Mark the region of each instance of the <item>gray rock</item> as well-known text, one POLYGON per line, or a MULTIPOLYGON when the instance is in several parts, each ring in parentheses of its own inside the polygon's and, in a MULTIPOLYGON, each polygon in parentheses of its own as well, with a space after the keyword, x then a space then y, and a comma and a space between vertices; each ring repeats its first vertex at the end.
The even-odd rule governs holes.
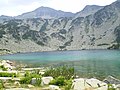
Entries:
POLYGON ((44 85, 48 85, 50 82, 51 81, 53 80, 53 77, 49 76, 50 77, 42 77, 41 80, 42 80, 41 83, 42 87, 44 85))
POLYGON ((49 85, 49 90, 62 90, 58 87, 60 86, 53 85, 49 85))
POLYGON ((106 77, 103 81, 108 84, 117 84, 115 85, 120 84, 120 80, 115 78, 116 77, 111 76, 107 76, 109 77, 106 77))

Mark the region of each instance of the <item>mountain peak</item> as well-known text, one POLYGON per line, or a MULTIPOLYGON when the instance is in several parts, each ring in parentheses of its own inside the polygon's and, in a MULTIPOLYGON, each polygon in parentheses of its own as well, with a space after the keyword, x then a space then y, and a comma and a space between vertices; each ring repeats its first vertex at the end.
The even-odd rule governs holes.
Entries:
POLYGON ((53 8, 42 6, 36 9, 34 10, 41 9, 51 9, 53 8))
POLYGON ((16 18, 41 18, 39 17, 46 19, 56 18, 65 17, 72 17, 75 15, 73 13, 69 12, 65 12, 60 10, 56 10, 52 8, 42 6, 38 8, 31 12, 25 13, 21 15, 20 15, 16 18))
POLYGON ((94 11, 95 9, 95 11, 102 8, 104 6, 92 5, 86 5, 84 9, 81 11, 89 11, 87 10, 92 11, 94 11))
POLYGON ((92 5, 86 5, 84 9, 81 11, 76 13, 76 17, 83 17, 87 16, 91 14, 93 14, 104 7, 105 6, 92 5))

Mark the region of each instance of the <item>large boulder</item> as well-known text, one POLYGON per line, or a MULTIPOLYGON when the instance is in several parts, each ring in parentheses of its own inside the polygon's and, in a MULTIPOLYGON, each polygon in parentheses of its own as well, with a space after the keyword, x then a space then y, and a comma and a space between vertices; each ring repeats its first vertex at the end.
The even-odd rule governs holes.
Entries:
POLYGON ((19 87, 20 86, 20 82, 16 81, 15 80, 14 85, 19 87))
POLYGON ((41 83, 41 79, 39 78, 32 78, 31 83, 33 85, 37 84, 39 80, 41 83))
POLYGON ((85 83, 86 79, 82 78, 77 78, 79 79, 74 79, 73 82, 72 86, 73 90, 85 90, 85 88, 90 88, 90 86, 85 83))
POLYGON ((28 87, 29 88, 34 88, 35 86, 29 84, 28 87))
POLYGON ((115 86, 117 87, 116 88, 119 90, 120 90, 120 84, 119 84, 115 86))
POLYGON ((50 82, 51 81, 53 80, 53 77, 49 76, 50 77, 42 77, 41 80, 42 80, 41 83, 42 87, 44 85, 48 85, 50 82))
POLYGON ((36 84, 36 78, 32 78, 31 83, 32 85, 36 84))
POLYGON ((107 84, 106 83, 94 78, 90 78, 92 79, 87 79, 86 82, 88 84, 92 87, 96 87, 107 86, 107 84))
POLYGON ((49 90, 62 90, 58 87, 60 86, 53 85, 49 85, 49 90))
POLYGON ((107 84, 99 80, 94 78, 89 79, 81 78, 77 78, 79 79, 74 79, 73 81, 73 85, 72 86, 73 90, 91 90, 95 88, 101 88, 99 89, 95 89, 98 90, 107 90, 107 84))
POLYGON ((115 78, 116 77, 111 76, 107 76, 109 77, 106 77, 103 81, 108 84, 117 84, 115 85, 120 84, 120 80, 115 78))

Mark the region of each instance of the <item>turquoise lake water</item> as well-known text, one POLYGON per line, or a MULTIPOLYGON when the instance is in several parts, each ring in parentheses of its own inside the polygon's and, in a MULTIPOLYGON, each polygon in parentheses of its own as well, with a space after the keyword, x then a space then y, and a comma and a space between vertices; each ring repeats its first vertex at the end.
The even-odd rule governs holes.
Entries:
POLYGON ((63 51, 47 52, 42 52, 26 53, 21 53, 9 55, 6 55, 0 56, 0 59, 16 60, 21 60, 26 61, 28 60, 29 61, 33 60, 33 62, 36 61, 42 62, 51 61, 74 61, 78 60, 76 61, 81 60, 109 60, 107 61, 111 60, 116 61, 116 60, 120 60, 120 50, 84 50, 82 51, 63 51))
POLYGON ((43 52, 27 53, 22 53, 10 55, 6 55, 0 56, 0 59, 12 60, 25 62, 34 63, 50 63, 48 64, 55 62, 62 63, 66 62, 68 65, 68 63, 73 65, 75 69, 75 71, 81 75, 89 75, 89 74, 94 76, 98 75, 102 75, 104 74, 105 76, 110 75, 116 76, 120 78, 120 50, 83 50, 81 51, 61 51, 47 52, 43 52))

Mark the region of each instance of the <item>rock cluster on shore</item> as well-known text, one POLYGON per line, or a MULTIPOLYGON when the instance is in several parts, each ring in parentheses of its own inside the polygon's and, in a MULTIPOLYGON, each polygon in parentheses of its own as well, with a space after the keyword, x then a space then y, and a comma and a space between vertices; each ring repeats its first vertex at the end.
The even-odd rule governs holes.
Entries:
MULTIPOLYGON (((95 78, 89 78, 91 79, 85 78, 80 78, 76 77, 78 78, 72 80, 72 83, 71 90, 108 90, 108 88, 115 88, 112 90, 120 90, 120 80, 115 78, 116 77, 110 76, 106 77, 103 81, 101 81, 95 78)), ((1 69, 0 73, 14 73, 18 74, 18 72, 21 76, 24 76, 26 71, 30 73, 35 72, 35 70, 39 70, 43 72, 44 71, 45 73, 45 69, 43 68, 24 68, 20 69, 23 71, 16 70, 15 72, 15 66, 12 64, 14 63, 8 60, 1 60, 0 62, 0 66, 2 66, 3 67, 4 65, 4 68, 8 68, 4 70, 7 70, 5 71, 1 69)), ((18 87, 14 88, 13 89, 14 90, 29 90, 29 89, 32 90, 29 88, 37 88, 34 85, 36 84, 38 79, 34 78, 34 76, 31 80, 31 83, 27 85, 28 89, 23 88, 21 88, 21 84, 20 83, 21 77, 13 77, 14 76, 10 77, 0 77, 0 80, 4 81, 8 82, 7 81, 11 80, 15 81, 13 85, 14 87, 16 86, 18 87)), ((51 76, 47 76, 49 77, 41 77, 41 81, 40 85, 45 89, 50 90, 63 90, 61 89, 60 88, 60 87, 56 85, 49 85, 49 84, 54 78, 51 76)), ((4 85, 8 86, 10 84, 8 83, 4 83, 4 85)), ((12 89, 6 89, 7 90, 12 90, 12 89)), ((9 87, 11 86, 7 87, 7 88, 11 88, 9 87)), ((39 73, 38 75, 40 75, 39 73)), ((25 77, 22 77, 23 78, 25 77)))

